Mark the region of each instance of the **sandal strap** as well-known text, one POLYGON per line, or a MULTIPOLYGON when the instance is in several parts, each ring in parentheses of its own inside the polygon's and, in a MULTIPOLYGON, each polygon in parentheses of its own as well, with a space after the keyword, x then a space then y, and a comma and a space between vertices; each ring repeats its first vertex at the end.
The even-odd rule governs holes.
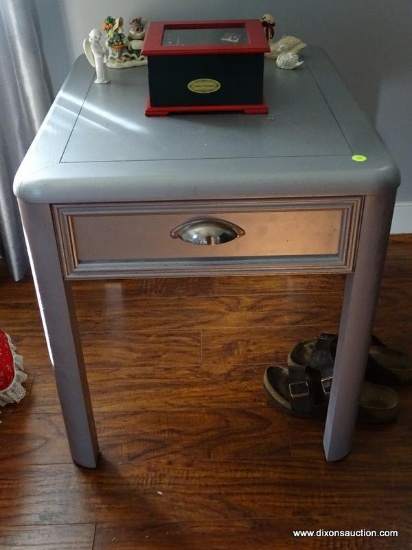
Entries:
POLYGON ((288 367, 289 392, 291 409, 296 413, 303 414, 307 414, 324 408, 328 406, 329 395, 322 391, 323 387, 321 383, 320 375, 319 371, 310 367, 304 368, 296 365, 288 367))
POLYGON ((332 384, 334 360, 337 342, 337 334, 326 332, 321 332, 316 341, 315 348, 309 365, 305 366, 299 365, 289 365, 288 370, 290 405, 293 411, 302 414, 307 414, 317 409, 327 408, 332 384))
POLYGON ((312 404, 310 396, 310 390, 308 382, 305 375, 306 369, 296 366, 289 366, 288 371, 290 401, 291 407, 293 411, 303 413, 309 413, 312 409, 312 404))
POLYGON ((320 372, 320 381, 323 392, 326 398, 329 398, 332 384, 333 370, 337 341, 337 334, 326 332, 322 332, 316 340, 315 349, 310 362, 310 367, 320 372))

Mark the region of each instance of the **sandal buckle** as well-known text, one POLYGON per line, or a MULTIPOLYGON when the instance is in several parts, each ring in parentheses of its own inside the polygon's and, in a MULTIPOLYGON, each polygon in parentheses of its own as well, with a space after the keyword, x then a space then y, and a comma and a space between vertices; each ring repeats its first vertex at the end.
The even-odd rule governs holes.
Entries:
POLYGON ((333 341, 337 338, 337 335, 335 333, 325 332, 321 332, 318 339, 332 342, 333 341))
POLYGON ((301 381, 303 382, 294 382, 289 384, 289 391, 292 398, 300 398, 309 396, 309 387, 307 382, 305 381, 301 381))
POLYGON ((331 390, 332 382, 332 377, 330 376, 331 377, 326 377, 321 379, 321 383, 323 391, 325 395, 329 395, 331 390))

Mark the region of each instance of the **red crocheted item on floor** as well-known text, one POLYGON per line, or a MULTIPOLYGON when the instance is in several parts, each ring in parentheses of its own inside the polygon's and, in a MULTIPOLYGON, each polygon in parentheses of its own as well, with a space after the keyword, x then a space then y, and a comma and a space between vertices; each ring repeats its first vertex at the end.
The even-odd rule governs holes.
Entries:
POLYGON ((13 382, 15 376, 14 359, 12 351, 10 347, 7 335, 4 332, 0 331, 0 391, 6 390, 13 382))
POLYGON ((27 380, 27 376, 24 371, 23 364, 23 357, 15 352, 16 348, 11 339, 6 333, 0 330, 0 408, 8 404, 20 402, 27 392, 21 384, 27 380))

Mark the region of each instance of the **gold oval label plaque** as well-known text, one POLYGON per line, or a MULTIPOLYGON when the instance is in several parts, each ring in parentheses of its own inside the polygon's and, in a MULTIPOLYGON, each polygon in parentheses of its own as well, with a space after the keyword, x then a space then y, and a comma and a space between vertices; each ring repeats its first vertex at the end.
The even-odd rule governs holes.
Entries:
POLYGON ((190 91, 194 93, 203 94, 213 93, 217 91, 221 88, 221 84, 216 80, 208 78, 201 78, 190 81, 187 86, 190 91))

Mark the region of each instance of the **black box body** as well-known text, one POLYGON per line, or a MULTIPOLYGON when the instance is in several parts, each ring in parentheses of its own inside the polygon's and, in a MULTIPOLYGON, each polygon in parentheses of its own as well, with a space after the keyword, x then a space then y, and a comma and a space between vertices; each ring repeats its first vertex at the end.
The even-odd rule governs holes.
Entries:
POLYGON ((150 97, 150 102, 153 107, 185 106, 189 107, 202 106, 225 106, 262 104, 263 100, 263 81, 264 57, 262 53, 250 54, 212 54, 197 55, 160 55, 148 57, 148 66, 150 97), (201 81, 206 82, 203 86, 201 81))

